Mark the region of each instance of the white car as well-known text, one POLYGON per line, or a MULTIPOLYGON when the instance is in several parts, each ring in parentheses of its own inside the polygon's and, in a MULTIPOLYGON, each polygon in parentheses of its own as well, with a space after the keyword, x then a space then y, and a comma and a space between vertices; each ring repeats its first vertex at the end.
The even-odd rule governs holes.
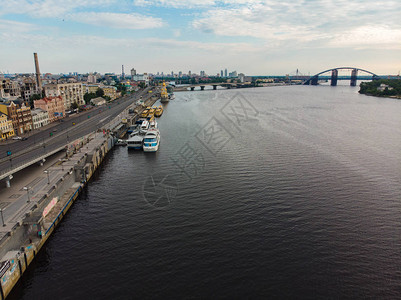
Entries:
POLYGON ((22 137, 18 136, 16 136, 11 138, 14 140, 22 140, 22 137))

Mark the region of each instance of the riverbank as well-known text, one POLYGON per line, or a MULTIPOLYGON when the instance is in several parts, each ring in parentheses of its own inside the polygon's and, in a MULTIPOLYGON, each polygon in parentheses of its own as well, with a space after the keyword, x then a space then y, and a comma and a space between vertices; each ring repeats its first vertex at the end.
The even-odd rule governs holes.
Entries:
POLYGON ((114 136, 100 132, 91 134, 81 139, 75 146, 69 157, 48 168, 47 172, 53 175, 50 183, 36 190, 34 185, 27 187, 28 201, 23 196, 21 201, 26 201, 25 208, 30 208, 28 213, 18 214, 11 220, 17 222, 6 232, 2 230, 2 238, 0 242, 0 255, 1 259, 0 272, 0 291, 1 299, 5 299, 15 285, 25 272, 37 254, 46 242, 78 196, 80 192, 90 179, 105 157, 114 145, 114 136), (31 195, 33 189, 36 193, 31 195))
MULTIPOLYGON (((77 198, 80 192, 90 179, 109 151, 114 147, 115 137, 121 134, 131 122, 135 122, 138 115, 145 108, 134 103, 102 129, 81 138, 69 144, 62 158, 56 157, 45 171, 47 176, 35 176, 29 172, 25 174, 24 186, 12 187, 15 194, 7 196, 12 198, 19 197, 11 204, 1 203, 7 207, 7 213, 16 211, 11 217, 7 218, 0 233, 0 293, 1 299, 5 299, 25 272, 33 260, 49 238, 77 198), (129 115, 129 109, 134 110, 137 114, 129 115), (122 123, 123 118, 126 122, 122 123)), ((145 106, 151 106, 158 100, 157 96, 148 95, 145 100, 145 106)), ((3 190, 3 194, 13 193, 11 190, 3 190)), ((2 204, 0 209, 5 210, 2 204)))

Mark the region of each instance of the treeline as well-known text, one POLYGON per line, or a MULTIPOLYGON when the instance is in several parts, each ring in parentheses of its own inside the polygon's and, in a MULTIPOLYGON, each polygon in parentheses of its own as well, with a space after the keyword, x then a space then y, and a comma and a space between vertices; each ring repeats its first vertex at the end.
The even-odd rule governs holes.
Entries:
POLYGON ((381 79, 379 80, 374 80, 370 82, 363 82, 360 84, 360 88, 359 93, 377 96, 401 96, 401 80, 399 79, 381 79), (384 84, 388 86, 383 89, 384 90, 378 89, 378 88, 382 85, 380 84, 384 84))

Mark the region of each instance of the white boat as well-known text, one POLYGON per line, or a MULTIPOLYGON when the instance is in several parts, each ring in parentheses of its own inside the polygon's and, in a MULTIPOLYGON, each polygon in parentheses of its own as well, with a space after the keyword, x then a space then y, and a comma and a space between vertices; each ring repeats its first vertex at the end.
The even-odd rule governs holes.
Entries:
POLYGON ((139 134, 137 135, 130 136, 130 138, 126 141, 127 143, 127 148, 130 149, 134 149, 138 150, 142 149, 143 145, 144 136, 139 134))
POLYGON ((140 129, 139 133, 142 134, 146 134, 147 130, 148 132, 149 126, 149 122, 146 120, 144 120, 141 125, 140 128, 140 129))
POLYGON ((118 139, 115 143, 116 146, 126 146, 127 144, 126 140, 120 139, 118 139))
POLYGON ((155 152, 158 150, 160 142, 160 133, 158 129, 149 129, 143 140, 143 148, 144 152, 155 152))
POLYGON ((150 121, 149 124, 149 129, 158 129, 158 125, 156 121, 154 120, 152 121, 150 121))

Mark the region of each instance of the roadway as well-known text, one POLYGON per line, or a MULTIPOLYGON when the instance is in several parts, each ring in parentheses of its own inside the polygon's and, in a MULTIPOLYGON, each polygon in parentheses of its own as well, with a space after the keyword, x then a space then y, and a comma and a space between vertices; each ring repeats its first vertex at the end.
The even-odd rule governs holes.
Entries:
POLYGON ((145 100, 153 94, 147 94, 148 88, 132 95, 127 95, 108 104, 64 118, 62 122, 55 122, 38 130, 35 130, 28 135, 26 140, 7 141, 0 144, 0 175, 6 173, 15 168, 31 160, 44 155, 64 146, 73 141, 102 127, 116 117, 125 109, 136 101, 142 95, 145 100), (7 156, 7 151, 11 151, 12 155, 7 156))

